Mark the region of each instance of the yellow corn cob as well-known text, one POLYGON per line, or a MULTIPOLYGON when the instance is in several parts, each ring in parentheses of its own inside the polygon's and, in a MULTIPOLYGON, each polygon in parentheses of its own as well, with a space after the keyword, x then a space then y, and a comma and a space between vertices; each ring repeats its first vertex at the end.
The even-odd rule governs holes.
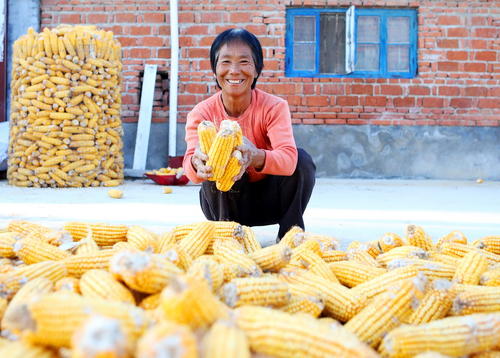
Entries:
MULTIPOLYGON (((96 224, 89 224, 92 231, 92 236, 98 245, 103 246, 110 246, 120 241, 127 241, 127 236, 128 227, 124 225, 115 225, 98 223, 96 224)), ((64 230, 68 231, 72 236, 73 240, 77 241, 82 239, 87 236, 88 228, 88 224, 80 222, 69 222, 64 225, 64 230)))
POLYGON ((377 268, 381 268, 381 265, 369 252, 362 249, 355 249, 353 250, 348 250, 347 252, 347 256, 348 260, 357 262, 377 268))
POLYGON ((347 254, 345 251, 337 250, 326 250, 321 253, 322 258, 325 262, 329 263, 348 260, 347 259, 347 254))
POLYGON ((244 306, 235 310, 238 325, 246 334, 252 351, 268 356, 285 358, 292 357, 300 358, 333 357, 343 357, 347 358, 360 357, 377 357, 376 353, 353 335, 340 326, 335 328, 306 315, 294 315, 263 307, 249 306, 244 306))
POLYGON ((410 315, 406 321, 406 323, 416 325, 443 318, 446 316, 452 305, 452 301, 454 293, 451 289, 451 284, 449 280, 439 279, 432 282, 431 286, 422 299, 418 307, 410 315))
POLYGON ((470 355, 470 358, 500 358, 500 349, 498 348, 494 348, 496 349, 485 351, 484 351, 470 355))
POLYGON ((488 261, 481 251, 471 251, 464 256, 460 261, 456 269, 455 274, 453 278, 454 281, 461 284, 470 284, 475 285, 479 284, 480 277, 483 272, 487 271, 488 267, 488 261))
POLYGON ((46 235, 54 231, 44 226, 20 220, 13 220, 9 222, 7 227, 7 231, 19 233, 22 238, 30 234, 46 235))
POLYGON ((13 232, 6 231, 8 232, 4 232, 0 233, 0 257, 8 258, 12 258, 16 257, 16 253, 14 251, 14 245, 16 242, 16 234, 13 232))
POLYGON ((137 346, 137 358, 150 358, 159 357, 166 352, 173 357, 186 358, 198 358, 198 351, 196 338, 192 331, 187 326, 166 321, 163 321, 158 324, 148 329, 140 339, 137 346))
POLYGON ((175 235, 173 231, 169 231, 162 234, 158 237, 158 253, 163 253, 171 247, 176 241, 175 235))
POLYGON ((128 337, 121 326, 121 322, 117 319, 99 316, 95 315, 88 318, 74 333, 71 340, 72 358, 103 357, 125 358, 130 357, 133 345, 129 340, 134 340, 133 337, 128 337))
POLYGON ((320 256, 315 253, 311 251, 306 251, 300 254, 300 259, 301 265, 311 272, 332 282, 339 283, 338 279, 334 273, 330 268, 326 262, 320 256))
POLYGON ((499 287, 500 285, 500 266, 495 269, 493 269, 486 271, 481 275, 480 280, 480 284, 486 286, 494 286, 499 287))
POLYGON ((153 310, 158 308, 160 304, 161 293, 156 293, 158 294, 154 294, 146 296, 145 298, 141 300, 140 304, 138 306, 146 310, 153 310))
POLYGON ((91 230, 89 226, 90 234, 89 236, 79 241, 79 244, 76 250, 76 255, 81 255, 92 254, 97 252, 101 249, 99 247, 91 235, 91 230))
MULTIPOLYGON (((254 276, 261 276, 262 271, 256 262, 243 253, 243 250, 239 251, 229 240, 216 240, 214 243, 214 256, 218 261, 226 266, 230 270, 225 273, 225 280, 228 281, 235 277, 254 276)), ((240 245, 236 242, 237 245, 240 245)))
POLYGON ((111 259, 110 266, 110 272, 123 281, 129 287, 140 292, 152 294, 160 292, 168 283, 171 278, 176 275, 183 273, 180 269, 172 263, 166 260, 161 256, 157 254, 148 254, 144 252, 120 251, 111 259))
POLYGON ((401 246, 403 245, 403 241, 399 235, 398 234, 389 232, 390 233, 385 233, 378 241, 378 245, 382 253, 388 252, 390 250, 396 247, 401 246))
POLYGON ((235 142, 235 138, 234 131, 227 129, 221 129, 217 134, 213 141, 212 145, 208 153, 208 159, 206 165, 212 168, 213 176, 209 179, 214 181, 219 179, 223 176, 227 163, 228 163, 234 148, 235 142))
POLYGON ((67 276, 55 282, 54 286, 54 290, 55 292, 60 291, 67 291, 71 293, 81 294, 80 293, 80 283, 79 279, 72 277, 67 276))
POLYGON ((239 230, 235 232, 235 238, 244 246, 245 250, 247 253, 251 253, 262 248, 261 244, 260 243, 256 237, 254 230, 251 227, 242 225, 241 227, 243 232, 242 234, 239 230))
POLYGON ((419 247, 427 251, 431 250, 433 246, 432 240, 428 234, 424 231, 422 227, 415 225, 407 225, 405 230, 406 232, 406 236, 407 242, 411 245, 419 247))
POLYGON ((80 289, 83 296, 88 297, 93 297, 119 301, 135 304, 135 300, 131 292, 114 278, 110 272, 103 270, 90 270, 83 274, 80 280, 80 289))
POLYGON ((215 224, 210 221, 206 221, 198 224, 189 232, 189 234, 178 242, 179 247, 183 250, 190 256, 194 259, 204 254, 209 245, 213 238, 215 233, 215 224))
POLYGON ((317 297, 300 294, 292 294, 290 299, 287 304, 281 307, 280 309, 285 312, 294 314, 295 313, 303 313, 308 314, 314 317, 318 317, 324 309, 325 305, 323 300, 317 297))
POLYGON ((336 277, 340 283, 348 287, 354 287, 362 283, 370 280, 387 272, 388 271, 382 268, 377 268, 357 262, 353 261, 339 261, 327 264, 336 277))
POLYGON ((155 252, 157 250, 158 244, 157 238, 155 234, 148 230, 140 226, 131 226, 128 230, 126 235, 127 241, 135 247, 140 250, 146 250, 151 252, 155 252))
POLYGON ((214 140, 217 133, 215 126, 212 122, 208 121, 201 121, 197 128, 197 132, 199 140, 200 149, 203 153, 208 154, 211 146, 214 140))
POLYGON ((463 356, 471 353, 484 351, 495 347, 498 343, 498 338, 500 335, 500 314, 477 314, 458 317, 449 317, 419 325, 405 325, 395 329, 388 333, 384 338, 379 349, 381 353, 382 357, 412 357, 417 354, 428 351, 433 351, 455 357, 463 356))
POLYGON ((288 247, 283 245, 279 245, 275 244, 255 251, 249 254, 249 257, 257 263, 264 272, 278 272, 282 268, 287 265, 290 260, 292 254, 292 250, 288 247))
POLYGON ((449 265, 441 262, 437 262, 428 260, 418 259, 401 259, 399 260, 393 260, 387 265, 387 269, 390 271, 398 268, 412 266, 416 267, 419 271, 423 272, 430 280, 437 279, 447 279, 451 280, 456 270, 456 266, 449 265))
POLYGON ((458 266, 458 264, 460 260, 460 258, 448 255, 442 254, 438 252, 433 251, 429 253, 429 260, 439 262, 441 262, 451 266, 458 266))
POLYGON ((237 278, 226 284, 222 287, 222 293, 224 302, 231 307, 237 307, 248 304, 253 305, 271 306, 278 307, 285 305, 289 299, 289 295, 287 285, 274 276, 263 276, 259 277, 237 278))
POLYGON ((0 345, 0 356, 4 357, 13 358, 56 358, 59 356, 54 351, 48 348, 41 346, 29 344, 28 342, 20 341, 9 341, 4 344, 0 345))
POLYGON ((428 352, 421 353, 414 356, 413 358, 451 358, 447 355, 444 355, 440 353, 432 351, 428 351, 428 352))
POLYGON ((63 250, 58 247, 44 242, 35 237, 28 236, 23 239, 17 241, 14 248, 18 257, 26 263, 31 264, 51 260, 55 261, 64 259, 72 255, 68 252, 63 250))
POLYGON ((436 247, 439 248, 445 243, 454 243, 467 244, 467 239, 465 235, 460 231, 456 230, 454 230, 438 239, 437 244, 436 242, 436 247))
POLYGON ((1 317, 3 316, 1 326, 3 330, 8 330, 15 335, 18 333, 10 323, 22 318, 18 316, 25 306, 39 299, 42 295, 50 292, 55 284, 52 281, 45 277, 39 277, 29 281, 15 294, 1 317))
POLYGON ((399 281, 415 277, 419 271, 417 266, 411 265, 410 266, 397 268, 358 285, 351 289, 352 294, 370 299, 376 296, 385 291, 390 287, 395 285, 399 281))
POLYGON ((303 229, 297 226, 293 226, 293 227, 289 229, 285 235, 283 236, 279 242, 281 244, 288 246, 293 249, 301 244, 305 239, 304 233, 303 229))
POLYGON ((281 278, 290 284, 298 284, 303 286, 310 291, 302 293, 310 294, 312 292, 320 295, 325 300, 325 310, 328 315, 340 321, 345 322, 352 318, 355 314, 359 312, 365 303, 365 297, 354 294, 354 292, 338 283, 331 282, 310 272, 296 273, 286 273, 282 271, 281 278))
POLYGON ((213 292, 217 292, 222 285, 224 281, 224 272, 223 268, 220 264, 216 262, 212 256, 207 256, 203 255, 194 260, 187 271, 187 276, 193 276, 199 279, 202 279, 206 281, 213 292))
POLYGON ((229 311, 227 307, 220 302, 212 292, 206 281, 190 276, 177 276, 172 278, 169 285, 163 291, 161 295, 161 306, 165 318, 181 324, 186 324, 194 328, 205 327, 211 324, 218 319, 227 318, 229 311))
POLYGON ((417 299, 423 297, 428 279, 424 275, 420 275, 415 278, 402 281, 401 284, 391 288, 385 293, 377 297, 357 314, 348 321, 344 327, 356 335, 361 340, 373 347, 376 348, 385 334, 401 324, 404 319, 412 313, 412 303, 417 299))
POLYGON ((54 282, 67 275, 67 271, 65 265, 60 261, 44 261, 36 264, 23 266, 19 266, 12 270, 0 275, 0 296, 10 298, 20 289, 22 285, 38 277, 44 277, 49 279, 54 282))
POLYGON ((104 249, 95 253, 74 255, 65 259, 61 261, 67 269, 68 275, 74 277, 79 278, 87 271, 93 269, 101 269, 108 270, 110 265, 110 261, 113 256, 118 252, 113 249, 104 249))
POLYGON ((248 341, 244 332, 237 326, 235 322, 224 320, 217 320, 211 327, 203 339, 202 345, 205 358, 228 358, 233 357, 250 358, 251 356, 248 341))
MULTIPOLYGON (((292 256, 289 264, 296 265, 302 267, 301 257, 303 253, 311 252, 317 254, 318 256, 322 256, 322 253, 320 243, 314 240, 306 240, 308 241, 303 241, 300 245, 295 247, 292 252, 292 256)), ((280 242, 280 246, 285 244, 280 242)))
POLYGON ((454 299, 452 307, 450 311, 450 315, 465 315, 473 313, 477 313, 500 312, 500 290, 496 287, 469 285, 464 285, 462 289, 457 294, 454 299))
POLYGON ((241 166, 240 162, 242 161, 242 153, 238 150, 234 150, 231 155, 231 156, 221 177, 216 180, 216 186, 218 190, 225 192, 231 189, 234 183, 234 177, 240 172, 241 166))
POLYGON ((471 244, 474 246, 480 249, 482 249, 498 255, 500 255, 500 236, 487 236, 476 240, 471 244))
POLYGON ((364 243, 357 241, 352 241, 348 246, 346 250, 349 253, 357 252, 361 251, 366 252, 373 258, 378 256, 381 252, 377 242, 368 242, 364 243))
POLYGON ((164 250, 164 252, 160 255, 165 258, 181 269, 181 270, 186 271, 192 264, 193 260, 189 254, 181 247, 176 243, 172 244, 170 248, 164 250))
POLYGON ((425 259, 429 256, 428 252, 423 249, 422 248, 410 245, 404 245, 402 246, 396 247, 392 249, 385 253, 381 254, 377 256, 376 260, 384 266, 386 266, 390 262, 396 259, 411 258, 418 258, 425 259))
POLYGON ((39 300, 29 305, 25 320, 17 322, 17 328, 21 330, 28 340, 32 342, 55 347, 70 347, 71 339, 78 328, 82 326, 91 314, 100 315, 118 320, 127 338, 136 339, 142 334, 148 324, 144 311, 129 304, 113 301, 82 297, 75 294, 59 292, 42 296, 39 300))

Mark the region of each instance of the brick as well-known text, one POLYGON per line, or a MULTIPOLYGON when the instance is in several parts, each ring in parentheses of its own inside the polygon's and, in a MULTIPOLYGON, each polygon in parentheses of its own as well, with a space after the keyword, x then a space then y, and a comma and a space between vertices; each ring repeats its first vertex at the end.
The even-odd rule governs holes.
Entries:
POLYGON ((493 39, 497 37, 498 35, 498 30, 497 28, 487 27, 485 28, 475 28, 473 31, 473 35, 474 37, 483 38, 491 38, 493 39))
POLYGON ((465 94, 466 96, 475 97, 484 97, 488 95, 488 89, 484 87, 466 87, 465 90, 465 94))
POLYGON ((115 16, 115 20, 113 21, 120 23, 120 22, 127 23, 135 23, 137 22, 137 18, 135 14, 131 13, 118 13, 113 16, 115 16))
POLYGON ((422 103, 423 107, 436 108, 442 108, 444 104, 444 100, 441 98, 437 98, 431 97, 429 98, 423 98, 423 99, 422 103))
POLYGON ((456 96, 460 95, 460 87, 444 86, 442 86, 438 88, 438 92, 439 96, 456 96))
POLYGON ((357 106, 359 101, 359 100, 357 96, 340 96, 336 98, 336 104, 339 106, 357 106))
POLYGON ((459 48, 459 43, 457 39, 438 39, 437 42, 437 47, 442 48, 459 48))
POLYGON ((163 45, 164 39, 160 37, 149 37, 145 36, 147 37, 140 37, 137 42, 139 46, 152 47, 158 47, 163 45))
POLYGON ((395 107, 414 107, 415 105, 415 98, 413 97, 404 97, 400 98, 394 98, 393 101, 395 107))
POLYGON ((488 43, 486 40, 478 39, 473 39, 469 42, 471 43, 471 48, 474 49, 488 49, 488 43))
POLYGON ((464 71, 469 72, 485 72, 486 68, 486 64, 482 63, 465 63, 464 66, 464 71))
POLYGON ((391 85, 384 85, 380 86, 380 94, 385 95, 395 95, 399 96, 402 95, 402 88, 401 86, 391 85))
POLYGON ((455 28, 448 28, 447 31, 447 36, 450 37, 466 37, 470 35, 469 33, 469 29, 467 28, 461 27, 457 27, 455 28))
POLYGON ((471 20, 472 26, 483 26, 488 25, 488 18, 484 16, 473 16, 471 20))
POLYGON ((129 47, 136 46, 137 44, 138 38, 134 37, 122 36, 116 36, 115 38, 119 41, 122 47, 129 47))
POLYGON ((454 71, 458 71, 459 69, 458 63, 456 62, 452 62, 446 61, 448 62, 438 62, 438 70, 441 71, 445 72, 454 71))
POLYGON ((323 83, 325 84, 321 84, 321 87, 322 93, 330 95, 342 95, 346 94, 345 89, 345 85, 337 84, 331 84, 323 83))
POLYGON ((87 23, 91 24, 108 23, 108 16, 109 15, 105 14, 92 13, 87 15, 87 23))
POLYGON ((437 23, 440 25, 460 25, 462 24, 461 17, 457 16, 439 16, 437 20, 437 23))
POLYGON ((478 51, 480 52, 476 52, 474 56, 474 59, 478 61, 496 61, 497 54, 496 51, 478 51))
POLYGON ((324 124, 324 119, 315 118, 309 119, 306 118, 302 120, 303 124, 324 124))
POLYGON ((130 29, 130 34, 139 36, 142 35, 151 35, 152 33, 152 31, 151 26, 131 26, 130 29))
POLYGON ((472 107, 472 99, 468 98, 452 98, 450 101, 450 106, 454 108, 468 108, 472 107))
POLYGON ((378 106, 385 107, 387 103, 387 97, 377 96, 368 96, 370 97, 365 97, 365 106, 372 106, 376 107, 378 106))
POLYGON ((373 86, 371 85, 360 85, 354 84, 350 86, 351 90, 351 94, 360 94, 373 95, 373 86))
POLYGON ((157 12, 159 13, 145 13, 141 16, 143 20, 143 22, 147 24, 150 23, 165 23, 166 19, 165 13, 157 12))
POLYGON ((306 100, 306 105, 309 106, 320 106, 320 107, 329 105, 329 98, 326 96, 308 96, 304 99, 306 100))
POLYGON ((149 48, 131 48, 130 51, 130 57, 137 58, 142 58, 146 59, 151 58, 151 49, 149 48))
POLYGON ((204 25, 194 25, 192 26, 188 26, 184 28, 181 27, 181 33, 187 35, 203 35, 209 33, 209 29, 208 26, 204 25))
POLYGON ((81 18, 81 14, 61 14, 59 19, 61 23, 70 24, 78 24, 82 23, 81 18))
POLYGON ((208 88, 206 84, 199 84, 193 83, 189 83, 185 85, 185 92, 188 93, 205 94, 208 92, 208 88))
POLYGON ((430 90, 429 87, 421 86, 411 86, 407 89, 409 89, 409 94, 412 95, 428 95, 430 94, 430 90))
POLYGON ((500 108, 500 99, 496 98, 494 99, 479 99, 478 103, 478 107, 481 108, 491 108, 496 109, 500 108))
POLYGON ((188 49, 188 57, 191 58, 198 58, 209 59, 209 49, 207 48, 200 48, 192 47, 188 49))
POLYGON ((449 51, 447 52, 446 53, 446 57, 448 60, 455 61, 467 60, 468 58, 468 53, 465 51, 449 51))
POLYGON ((235 23, 247 23, 252 22, 253 13, 249 12, 234 12, 230 13, 229 21, 235 23))
POLYGON ((161 58, 170 58, 171 54, 171 52, 170 48, 161 48, 163 49, 158 49, 158 57, 161 58))

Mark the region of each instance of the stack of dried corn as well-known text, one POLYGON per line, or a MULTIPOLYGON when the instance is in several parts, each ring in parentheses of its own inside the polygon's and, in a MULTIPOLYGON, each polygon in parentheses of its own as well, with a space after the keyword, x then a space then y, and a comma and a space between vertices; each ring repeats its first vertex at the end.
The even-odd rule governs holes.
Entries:
POLYGON ((421 227, 409 224, 403 238, 393 232, 369 243, 351 242, 345 251, 339 249, 337 240, 328 236, 310 234, 296 227, 291 229, 278 244, 262 248, 251 229, 234 222, 204 222, 179 226, 168 232, 158 235, 139 226, 92 224, 69 221, 61 232, 27 222, 12 221, 0 235, 0 312, 2 333, 10 338, 0 340, 0 357, 157 357, 166 352, 179 357, 250 357, 253 353, 269 357, 460 357, 491 357, 500 355, 500 236, 488 236, 470 243, 461 232, 453 232, 434 243, 421 227))
POLYGON ((241 167, 240 162, 242 159, 241 151, 234 149, 243 143, 242 131, 239 125, 236 121, 227 120, 223 120, 217 133, 213 122, 205 121, 200 122, 197 129, 201 151, 208 155, 207 166, 212 167, 213 175, 209 180, 216 181, 216 188, 224 192, 230 190, 234 183, 233 179, 240 171, 241 167))
POLYGON ((92 26, 74 26, 62 25, 50 30, 46 28, 39 34, 30 28, 27 34, 20 37, 13 45, 13 66, 11 86, 11 102, 9 156, 7 176, 10 184, 18 186, 51 187, 112 186, 121 184, 123 178, 122 129, 120 116, 121 96, 121 46, 110 31, 99 30, 92 26))

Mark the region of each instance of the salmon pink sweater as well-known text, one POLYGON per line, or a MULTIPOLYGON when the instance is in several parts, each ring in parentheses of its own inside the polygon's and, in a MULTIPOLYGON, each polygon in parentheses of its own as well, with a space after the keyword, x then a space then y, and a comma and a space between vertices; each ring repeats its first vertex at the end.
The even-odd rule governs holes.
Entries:
POLYGON ((197 127, 200 122, 204 120, 213 122, 218 130, 222 120, 233 120, 238 122, 242 130, 244 136, 248 138, 256 147, 265 151, 265 162, 263 168, 258 171, 253 168, 248 168, 249 181, 257 181, 262 179, 267 175, 274 175, 291 176, 295 170, 297 162, 297 150, 292 130, 290 110, 287 101, 255 88, 252 92, 251 105, 238 117, 231 117, 226 112, 222 100, 222 92, 218 92, 212 96, 196 105, 187 117, 185 141, 186 139, 187 147, 183 163, 184 170, 188 178, 195 183, 199 183, 204 180, 199 178, 191 162, 191 158, 198 144, 197 127))

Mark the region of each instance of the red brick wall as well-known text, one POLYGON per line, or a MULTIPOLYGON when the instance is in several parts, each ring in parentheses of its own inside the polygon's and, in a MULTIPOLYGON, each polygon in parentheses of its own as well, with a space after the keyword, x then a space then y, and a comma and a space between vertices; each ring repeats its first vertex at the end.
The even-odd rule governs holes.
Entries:
MULTIPOLYGON (((265 67, 258 84, 260 88, 287 99, 290 105, 294 123, 314 124, 438 125, 497 126, 500 121, 500 19, 499 14, 500 0, 410 1, 373 1, 283 0, 221 0, 203 1, 179 0, 180 64, 179 75, 178 120, 184 122, 187 113, 195 104, 215 92, 215 88, 208 57, 210 44, 218 33, 229 27, 243 26, 258 36, 264 48, 265 67), (287 6, 347 6, 352 4, 358 6, 418 7, 418 76, 412 79, 288 78, 284 76, 285 10, 287 6)), ((42 26, 54 26, 60 23, 86 23, 112 30, 123 46, 124 79, 123 94, 123 121, 136 121, 139 103, 139 74, 145 63, 157 63, 160 71, 169 72, 170 47, 169 5, 167 0, 132 1, 124 0, 41 0, 42 26)), ((154 109, 154 121, 168 120, 167 102, 158 88, 154 109)))

